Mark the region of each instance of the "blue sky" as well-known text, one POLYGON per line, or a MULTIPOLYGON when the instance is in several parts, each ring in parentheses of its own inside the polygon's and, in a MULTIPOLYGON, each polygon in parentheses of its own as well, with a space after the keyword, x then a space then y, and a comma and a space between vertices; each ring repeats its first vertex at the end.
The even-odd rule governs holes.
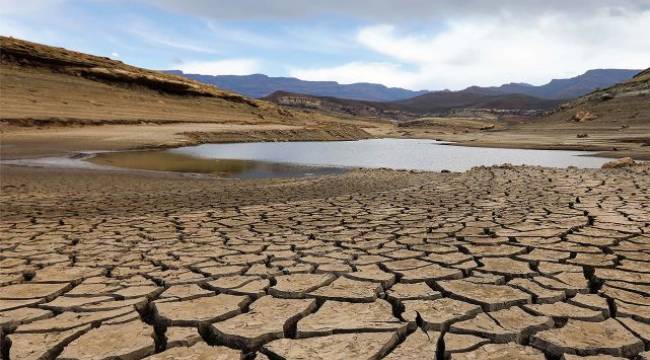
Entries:
POLYGON ((553 78, 574 76, 592 68, 647 68, 650 63, 650 1, 576 0, 570 2, 555 0, 506 0, 500 1, 478 0, 398 0, 332 0, 321 3, 292 0, 138 0, 0 0, 0 34, 110 57, 138 66, 155 69, 180 69, 188 72, 208 74, 238 74, 263 73, 273 76, 293 76, 309 80, 335 80, 343 83, 374 82, 414 89, 458 89, 473 85, 497 85, 510 82, 546 83, 553 78))

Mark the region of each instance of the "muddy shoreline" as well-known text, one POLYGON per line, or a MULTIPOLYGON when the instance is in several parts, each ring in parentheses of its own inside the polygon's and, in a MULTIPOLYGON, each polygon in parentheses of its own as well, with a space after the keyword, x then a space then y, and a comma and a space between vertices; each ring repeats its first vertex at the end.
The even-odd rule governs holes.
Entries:
POLYGON ((548 150, 568 150, 596 152, 596 156, 614 158, 631 157, 637 160, 650 160, 650 147, 646 143, 627 140, 632 136, 616 132, 601 132, 586 141, 576 141, 575 137, 562 130, 532 134, 518 130, 487 131, 463 133, 451 133, 447 131, 432 132, 424 129, 416 129, 405 132, 390 124, 362 123, 358 126, 341 124, 329 126, 311 126, 272 124, 252 125, 246 124, 194 123, 158 124, 145 123, 141 124, 24 127, 20 126, 0 125, 0 158, 8 160, 23 158, 61 155, 92 150, 133 150, 166 149, 184 146, 214 143, 311 141, 349 141, 376 138, 417 138, 447 141, 453 146, 548 150))

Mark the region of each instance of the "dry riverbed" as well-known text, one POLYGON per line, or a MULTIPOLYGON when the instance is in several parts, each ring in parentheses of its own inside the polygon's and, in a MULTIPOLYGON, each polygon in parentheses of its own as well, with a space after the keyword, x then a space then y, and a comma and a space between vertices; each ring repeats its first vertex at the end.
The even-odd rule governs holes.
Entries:
POLYGON ((375 170, 352 171, 342 175, 299 179, 242 181, 184 174, 43 169, 2 166, 0 269, 0 345, 4 359, 171 359, 175 358, 266 359, 571 359, 597 354, 603 358, 649 358, 650 332, 650 167, 644 165, 621 169, 605 170, 554 169, 509 166, 474 169, 464 173, 417 173, 375 170))

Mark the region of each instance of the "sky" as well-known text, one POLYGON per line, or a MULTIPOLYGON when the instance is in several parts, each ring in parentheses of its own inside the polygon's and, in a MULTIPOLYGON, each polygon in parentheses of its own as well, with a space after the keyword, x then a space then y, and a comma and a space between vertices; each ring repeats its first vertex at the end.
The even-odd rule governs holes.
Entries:
POLYGON ((417 90, 462 89, 469 86, 494 86, 512 82, 525 82, 540 86, 552 79, 576 76, 594 68, 644 69, 650 66, 650 0, 385 0, 20 0, 0 0, 0 34, 112 58, 137 66, 154 69, 179 69, 185 72, 214 75, 263 73, 272 76, 289 76, 307 80, 330 80, 342 83, 369 82, 417 90))

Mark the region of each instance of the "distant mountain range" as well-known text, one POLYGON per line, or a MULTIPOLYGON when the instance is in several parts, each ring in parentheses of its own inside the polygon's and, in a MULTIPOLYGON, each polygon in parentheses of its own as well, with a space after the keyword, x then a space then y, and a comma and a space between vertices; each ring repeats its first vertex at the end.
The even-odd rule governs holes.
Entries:
POLYGON ((326 96, 357 100, 374 101, 395 101, 409 98, 423 94, 428 91, 415 91, 376 84, 367 83, 343 84, 333 81, 308 81, 286 77, 270 77, 262 74, 244 75, 221 75, 217 76, 196 74, 186 74, 178 70, 170 70, 165 72, 214 85, 223 89, 231 90, 250 97, 261 98, 269 95, 277 91, 283 91, 318 96, 326 96))
MULTIPOLYGON (((324 97, 334 97, 344 99, 379 102, 390 102, 404 100, 430 93, 455 93, 450 91, 415 91, 399 88, 391 88, 380 84, 358 83, 346 85, 331 81, 307 81, 294 78, 282 77, 274 77, 258 74, 240 76, 234 75, 221 75, 217 76, 194 74, 186 74, 178 70, 170 70, 166 73, 179 75, 240 93, 249 97, 260 98, 268 96, 277 91, 324 97)), ((487 95, 521 94, 544 99, 570 99, 582 96, 597 89, 604 88, 629 79, 642 70, 608 69, 590 70, 583 74, 569 79, 556 79, 544 85, 536 86, 524 83, 511 83, 496 87, 483 87, 473 86, 457 93, 465 94, 469 93, 487 95)))
POLYGON ((540 98, 551 99, 570 99, 579 97, 587 94, 595 90, 605 88, 632 78, 642 70, 612 69, 597 69, 590 70, 583 74, 569 79, 555 79, 544 85, 536 86, 524 83, 513 83, 502 85, 498 87, 479 87, 475 86, 467 88, 466 90, 481 93, 488 95, 505 94, 523 94, 540 98))

